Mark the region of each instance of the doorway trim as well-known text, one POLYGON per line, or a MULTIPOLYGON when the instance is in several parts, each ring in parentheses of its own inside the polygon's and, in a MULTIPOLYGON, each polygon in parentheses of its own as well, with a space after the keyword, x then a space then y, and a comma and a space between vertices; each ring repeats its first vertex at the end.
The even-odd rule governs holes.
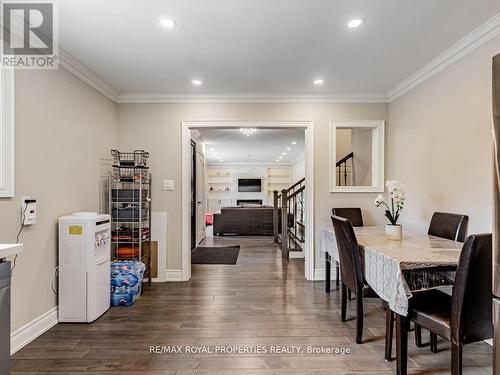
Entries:
POLYGON ((309 120, 301 121, 233 121, 196 120, 194 121, 182 121, 182 166, 181 170, 182 194, 182 229, 181 233, 182 239, 182 281, 188 281, 191 277, 190 225, 190 217, 189 213, 190 203, 189 188, 190 190, 190 166, 189 149, 191 137, 189 130, 199 128, 235 128, 248 127, 265 129, 294 128, 305 128, 305 148, 306 208, 306 230, 304 254, 305 266, 304 275, 307 280, 314 280, 314 176, 314 122, 309 120))

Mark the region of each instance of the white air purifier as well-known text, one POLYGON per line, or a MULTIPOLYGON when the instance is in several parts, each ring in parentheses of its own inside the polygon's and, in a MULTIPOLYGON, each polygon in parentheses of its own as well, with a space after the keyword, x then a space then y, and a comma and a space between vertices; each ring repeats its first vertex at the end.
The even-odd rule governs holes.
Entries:
POLYGON ((81 212, 68 216, 60 217, 59 223, 59 322, 92 322, 109 309, 110 305, 110 215, 87 212, 81 212))

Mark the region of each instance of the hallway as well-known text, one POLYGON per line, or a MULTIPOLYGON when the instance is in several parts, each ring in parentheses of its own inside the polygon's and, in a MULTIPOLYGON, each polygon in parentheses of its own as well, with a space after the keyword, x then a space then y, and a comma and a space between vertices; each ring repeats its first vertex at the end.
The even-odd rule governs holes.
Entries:
MULTIPOLYGON (((13 356, 12 367, 13 373, 38 374, 51 372, 109 374, 120 372, 126 374, 243 374, 247 375, 260 374, 394 374, 395 364, 383 361, 384 338, 384 315, 378 300, 368 300, 365 304, 365 318, 364 345, 354 345, 353 301, 349 306, 347 323, 340 323, 340 294, 335 290, 329 295, 325 294, 323 282, 307 282, 304 278, 304 263, 300 259, 283 260, 271 237, 217 237, 209 240, 218 245, 241 245, 237 265, 193 265, 193 279, 187 283, 153 284, 133 306, 113 308, 93 324, 59 324, 13 356), (268 351, 261 354, 233 354, 215 353, 216 345, 231 350, 227 346, 258 346, 268 351), (344 348, 351 354, 307 354, 308 346, 327 349, 344 348), (182 346, 182 353, 150 353, 150 346, 182 346), (211 354, 185 354, 185 346, 197 346, 215 352, 211 354)), ((428 347, 417 349, 410 334, 409 347, 409 374, 449 373, 450 350, 447 343, 439 341, 440 353, 432 354, 428 347)), ((491 347, 484 343, 468 345, 464 350, 464 374, 491 374, 491 347)))

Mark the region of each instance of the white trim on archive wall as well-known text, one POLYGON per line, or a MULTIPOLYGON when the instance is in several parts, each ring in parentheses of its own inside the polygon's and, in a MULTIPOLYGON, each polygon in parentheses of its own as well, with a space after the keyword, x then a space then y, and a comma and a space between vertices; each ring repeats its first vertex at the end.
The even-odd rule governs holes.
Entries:
POLYGON ((189 161, 190 129, 197 128, 239 128, 243 127, 262 128, 305 128, 305 134, 306 196, 306 232, 304 257, 305 259, 305 269, 304 273, 307 280, 314 280, 314 135, 313 122, 308 120, 302 121, 215 121, 211 120, 205 121, 200 121, 182 121, 182 220, 182 281, 188 281, 191 277, 190 225, 189 206, 190 192, 189 188, 190 180, 190 165, 189 161))
POLYGON ((202 95, 190 95, 138 92, 119 92, 107 82, 59 47, 59 55, 60 65, 116 103, 122 104, 135 103, 277 103, 389 103, 408 92, 417 86, 476 49, 493 38, 500 34, 500 13, 498 13, 459 41, 447 49, 440 55, 395 86, 386 92, 370 93, 362 92, 345 94, 305 95, 285 93, 279 94, 245 93, 238 94, 202 95))
POLYGON ((351 193, 362 192, 384 192, 385 138, 385 120, 361 120, 359 121, 331 121, 329 127, 329 160, 330 182, 330 193, 340 193, 347 192, 351 193), (361 128, 372 129, 372 186, 337 186, 336 183, 336 130, 338 128, 361 128))
POLYGON ((487 42, 500 34, 500 13, 498 13, 455 44, 451 46, 438 56, 394 87, 387 92, 386 96, 389 103, 394 101, 422 83, 434 76, 487 42))
POLYGON ((14 70, 2 69, 0 72, 0 87, 1 91, 0 108, 0 198, 14 197, 15 193, 14 183, 15 181, 15 164, 14 160, 15 156, 15 142, 14 138, 15 130, 15 123, 14 116, 15 112, 14 95, 14 70))

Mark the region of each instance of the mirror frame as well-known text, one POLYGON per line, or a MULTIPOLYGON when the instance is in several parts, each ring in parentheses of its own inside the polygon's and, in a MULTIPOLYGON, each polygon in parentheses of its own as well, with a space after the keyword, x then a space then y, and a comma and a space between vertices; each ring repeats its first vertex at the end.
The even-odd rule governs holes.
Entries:
POLYGON ((0 198, 5 198, 14 197, 14 175, 15 171, 14 166, 14 83, 14 72, 10 69, 2 69, 0 72, 0 198))
POLYGON ((363 120, 361 121, 330 121, 330 153, 329 157, 330 177, 330 193, 374 192, 384 193, 384 177, 385 155, 385 120, 363 120), (336 130, 339 128, 363 128, 372 129, 372 186, 337 186, 336 160, 336 130))

